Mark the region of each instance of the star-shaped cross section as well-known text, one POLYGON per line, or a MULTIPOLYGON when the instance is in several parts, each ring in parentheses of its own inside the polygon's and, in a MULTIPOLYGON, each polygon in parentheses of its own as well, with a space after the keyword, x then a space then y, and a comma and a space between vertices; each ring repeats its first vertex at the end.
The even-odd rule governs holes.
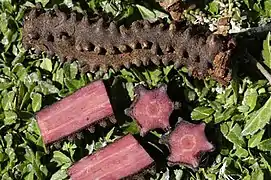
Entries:
POLYGON ((156 89, 150 90, 145 89, 142 85, 140 85, 135 88, 136 97, 130 108, 126 109, 125 112, 126 114, 137 121, 137 123, 140 127, 140 132, 141 136, 144 136, 148 131, 159 128, 164 129, 164 130, 169 129, 170 125, 169 122, 169 118, 171 114, 174 109, 174 104, 169 98, 167 94, 167 89, 166 85, 163 85, 156 89))
POLYGON ((205 125, 204 123, 198 124, 193 124, 185 121, 181 121, 177 126, 174 131, 170 134, 168 142, 171 152, 170 156, 168 158, 169 162, 173 163, 174 164, 182 164, 195 168, 197 168, 199 164, 200 158, 200 153, 210 152, 214 150, 214 146, 207 140, 205 133, 205 125))

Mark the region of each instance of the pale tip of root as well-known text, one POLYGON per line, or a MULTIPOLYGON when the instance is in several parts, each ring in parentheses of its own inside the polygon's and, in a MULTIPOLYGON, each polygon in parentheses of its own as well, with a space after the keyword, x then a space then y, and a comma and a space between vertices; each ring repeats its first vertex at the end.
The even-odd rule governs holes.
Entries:
POLYGON ((91 126, 86 129, 91 133, 95 133, 95 127, 93 126, 91 126))
POLYGON ((121 67, 117 65, 113 65, 113 68, 115 72, 116 72, 120 71, 121 67))
POLYGON ((31 47, 29 44, 24 44, 24 48, 27 52, 31 47))
POLYGON ((131 67, 131 63, 130 62, 126 62, 123 64, 126 69, 129 69, 131 67))
POLYGON ((75 141, 75 139, 76 135, 69 135, 71 136, 67 136, 69 137, 67 138, 69 142, 71 142, 75 141))
POLYGON ((167 132, 171 130, 171 128, 169 124, 170 123, 166 123, 164 126, 166 127, 163 128, 164 132, 167 132))
POLYGON ((144 128, 140 127, 141 128, 140 131, 140 136, 142 137, 146 135, 146 134, 150 131, 144 128))
POLYGON ((150 60, 157 66, 161 65, 160 64, 160 59, 158 57, 154 57, 150 60))
POLYGON ((160 84, 159 88, 158 88, 160 92, 165 93, 167 92, 167 85, 163 83, 161 84, 160 84))
POLYGON ((130 108, 126 108, 124 111, 124 114, 128 116, 131 116, 132 114, 131 109, 130 108))
POLYGON ((34 53, 37 55, 41 55, 42 51, 41 53, 41 50, 37 49, 35 49, 34 53))
POLYGON ((143 62, 139 60, 141 59, 134 59, 134 64, 138 67, 140 67, 142 63, 143 62))
POLYGON ((42 5, 39 1, 36 5, 37 10, 38 9, 41 9, 42 7, 42 5))
POLYGON ((47 52, 47 56, 49 59, 54 58, 52 57, 56 54, 54 52, 50 51, 47 52))
POLYGON ((150 58, 148 57, 143 57, 142 60, 144 66, 148 66, 149 64, 150 58))
POLYGON ((59 6, 56 4, 54 4, 53 7, 54 10, 57 11, 59 10, 59 6))
POLYGON ((143 23, 145 29, 150 29, 152 25, 151 24, 148 20, 145 20, 143 23))
POLYGON ((107 122, 105 120, 101 120, 99 123, 100 126, 104 128, 107 126, 107 122))
POLYGON ((61 143, 60 142, 57 142, 53 143, 53 145, 56 149, 60 149, 61 147, 61 143))
POLYGON ((161 144, 168 145, 169 138, 169 134, 166 134, 164 135, 160 138, 158 142, 161 144))
POLYGON ((181 123, 181 122, 185 122, 183 118, 182 117, 178 117, 178 122, 177 120, 176 126, 177 128, 177 125, 181 123))
POLYGON ((141 84, 138 84, 135 88, 134 92, 135 92, 136 95, 144 95, 147 91, 145 87, 141 84))
POLYGON ((84 139, 82 138, 84 137, 82 132, 80 132, 76 134, 76 138, 80 140, 80 139, 84 139))
POLYGON ((117 123, 117 119, 113 116, 111 116, 108 118, 111 123, 116 124, 117 123))
POLYGON ((174 64, 175 69, 178 69, 181 65, 182 64, 178 61, 177 60, 174 64))
POLYGON ((176 102, 178 101, 174 102, 174 110, 178 110, 181 109, 182 105, 181 102, 176 102))
POLYGON ((90 71, 90 69, 88 65, 85 65, 81 67, 80 70, 82 73, 86 73, 86 72, 90 71))

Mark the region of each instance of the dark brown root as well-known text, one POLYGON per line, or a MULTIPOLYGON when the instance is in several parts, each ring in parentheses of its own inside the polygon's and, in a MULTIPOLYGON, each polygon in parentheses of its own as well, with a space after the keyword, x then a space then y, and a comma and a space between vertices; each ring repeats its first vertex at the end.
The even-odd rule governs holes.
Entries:
POLYGON ((179 22, 166 23, 161 20, 151 23, 147 21, 136 21, 129 27, 122 26, 118 27, 115 23, 111 23, 105 22, 102 18, 95 20, 84 17, 75 21, 74 15, 66 14, 58 9, 51 12, 49 17, 42 9, 33 9, 24 17, 23 38, 23 45, 28 48, 33 47, 40 51, 48 52, 51 54, 55 53, 64 61, 76 59, 79 61, 83 61, 89 66, 84 66, 84 71, 94 71, 99 68, 104 72, 108 70, 108 67, 112 67, 116 70, 123 66, 129 69, 132 64, 138 65, 147 65, 151 62, 157 65, 164 64, 173 63, 177 68, 183 65, 187 66, 193 75, 199 78, 210 76, 222 83, 227 84, 231 78, 230 65, 232 50, 236 48, 228 43, 233 41, 231 37, 226 37, 216 34, 211 34, 207 27, 197 26, 188 26, 183 23, 179 22))

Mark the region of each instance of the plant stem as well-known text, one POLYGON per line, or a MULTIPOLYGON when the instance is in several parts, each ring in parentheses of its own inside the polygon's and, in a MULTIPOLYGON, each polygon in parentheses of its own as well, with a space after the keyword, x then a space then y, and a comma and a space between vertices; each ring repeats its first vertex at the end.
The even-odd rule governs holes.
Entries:
POLYGON ((269 82, 270 86, 271 84, 271 76, 270 74, 264 67, 261 63, 257 61, 258 60, 254 58, 250 53, 246 53, 246 54, 248 58, 249 59, 253 61, 256 65, 256 66, 259 70, 265 77, 269 82))

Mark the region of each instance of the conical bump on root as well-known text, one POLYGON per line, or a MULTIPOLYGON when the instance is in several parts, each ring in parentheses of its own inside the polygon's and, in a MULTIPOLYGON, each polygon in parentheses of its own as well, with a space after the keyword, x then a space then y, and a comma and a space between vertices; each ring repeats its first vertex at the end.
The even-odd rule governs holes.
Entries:
POLYGON ((198 124, 194 124, 181 120, 173 131, 169 134, 168 139, 168 144, 171 152, 168 158, 168 162, 175 164, 183 164, 193 168, 197 168, 199 166, 200 158, 201 153, 210 152, 214 150, 214 146, 210 143, 206 137, 205 132, 205 125, 204 123, 198 124))
POLYGON ((162 86, 156 89, 151 90, 147 90, 141 85, 140 85, 135 88, 136 97, 130 108, 126 109, 125 111, 126 115, 130 116, 131 118, 135 119, 140 127, 140 133, 143 137, 148 131, 159 128, 166 130, 170 128, 169 119, 169 118, 171 114, 174 109, 174 104, 169 98, 167 94, 167 87, 166 85, 162 85, 162 86))
POLYGON ((128 134, 105 147, 92 154, 82 159, 69 168, 68 173, 72 180, 87 180, 106 179, 115 180, 124 178, 138 173, 154 164, 154 161, 144 149, 132 135, 128 134))
POLYGON ((36 118, 42 135, 43 140, 45 144, 49 144, 76 133, 85 128, 87 128, 97 123, 102 122, 102 125, 104 125, 102 119, 113 116, 113 110, 105 87, 103 81, 99 80, 100 81, 95 81, 84 87, 80 89, 71 95, 43 109, 36 114, 36 118))

